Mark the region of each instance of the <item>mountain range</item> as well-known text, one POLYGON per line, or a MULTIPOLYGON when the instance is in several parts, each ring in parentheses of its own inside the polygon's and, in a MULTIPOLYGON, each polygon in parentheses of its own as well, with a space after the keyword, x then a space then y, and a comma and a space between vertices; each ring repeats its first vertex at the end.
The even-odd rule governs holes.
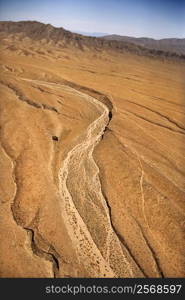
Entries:
POLYGON ((139 38, 124 36, 113 34, 111 35, 106 35, 101 38, 103 38, 107 40, 112 40, 126 42, 132 43, 144 47, 151 49, 153 49, 165 51, 175 52, 181 55, 181 54, 185 54, 185 38, 181 39, 175 38, 168 38, 156 40, 157 39, 147 38, 143 37, 139 38))
POLYGON ((35 21, 22 21, 18 22, 4 21, 0 21, 0 32, 1 36, 6 36, 6 34, 18 34, 19 39, 26 37, 36 40, 43 40, 43 42, 51 42, 65 46, 69 45, 69 44, 79 48, 82 50, 86 47, 95 49, 98 51, 102 49, 116 50, 121 52, 126 51, 142 55, 162 57, 180 58, 185 59, 185 54, 183 48, 184 43, 184 39, 175 41, 174 39, 170 40, 154 41, 150 39, 145 38, 141 39, 126 37, 119 36, 115 35, 105 36, 102 38, 89 36, 85 36, 81 34, 73 33, 62 28, 57 28, 49 24, 45 24, 35 21), (160 42, 160 46, 156 46, 159 44, 160 42), (162 48, 161 43, 163 46, 162 48))

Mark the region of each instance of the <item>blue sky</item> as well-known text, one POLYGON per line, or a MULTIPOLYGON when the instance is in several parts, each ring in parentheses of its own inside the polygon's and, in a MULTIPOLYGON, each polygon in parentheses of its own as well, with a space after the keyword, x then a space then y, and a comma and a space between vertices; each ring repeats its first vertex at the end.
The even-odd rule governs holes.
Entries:
POLYGON ((176 37, 185 38, 185 0, 87 0, 30 0, 0 0, 0 20, 10 20, 14 21, 23 20, 36 20, 41 22, 48 23, 58 27, 63 27, 72 31, 94 32, 113 33, 123 35, 141 37, 143 36, 157 38, 161 38, 176 37))

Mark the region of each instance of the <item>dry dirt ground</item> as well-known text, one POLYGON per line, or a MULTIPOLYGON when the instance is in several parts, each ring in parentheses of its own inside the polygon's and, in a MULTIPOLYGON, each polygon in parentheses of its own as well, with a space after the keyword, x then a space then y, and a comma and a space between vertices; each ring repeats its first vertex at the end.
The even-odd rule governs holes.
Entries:
POLYGON ((27 39, 21 41, 11 38, 1 41, 0 52, 0 82, 1 88, 0 113, 0 198, 1 202, 0 219, 1 240, 0 247, 0 277, 185 277, 185 106, 185 62, 152 58, 126 53, 118 53, 106 50, 101 52, 71 47, 63 48, 27 39))

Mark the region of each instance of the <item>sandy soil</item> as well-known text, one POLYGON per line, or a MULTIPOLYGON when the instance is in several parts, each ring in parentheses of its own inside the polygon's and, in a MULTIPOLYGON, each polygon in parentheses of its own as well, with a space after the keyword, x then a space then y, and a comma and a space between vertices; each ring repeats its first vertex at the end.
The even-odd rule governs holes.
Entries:
POLYGON ((1 93, 0 138, 1 144, 0 151, 1 179, 0 177, 1 221, 0 277, 185 277, 185 258, 184 254, 185 242, 185 169, 185 91, 184 84, 185 66, 184 62, 157 59, 106 50, 99 52, 88 49, 80 50, 73 47, 61 48, 43 41, 20 40, 10 36, 3 40, 0 47, 1 93))

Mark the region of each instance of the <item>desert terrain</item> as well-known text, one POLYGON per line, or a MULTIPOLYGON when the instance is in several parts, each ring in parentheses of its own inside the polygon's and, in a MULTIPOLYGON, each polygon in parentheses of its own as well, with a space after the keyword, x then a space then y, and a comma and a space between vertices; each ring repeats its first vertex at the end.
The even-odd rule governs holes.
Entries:
POLYGON ((36 22, 0 22, 0 83, 1 87, 0 104, 0 224, 1 237, 0 248, 0 277, 185 277, 185 97, 185 61, 183 56, 149 50, 128 43, 89 38, 47 25, 36 22))

